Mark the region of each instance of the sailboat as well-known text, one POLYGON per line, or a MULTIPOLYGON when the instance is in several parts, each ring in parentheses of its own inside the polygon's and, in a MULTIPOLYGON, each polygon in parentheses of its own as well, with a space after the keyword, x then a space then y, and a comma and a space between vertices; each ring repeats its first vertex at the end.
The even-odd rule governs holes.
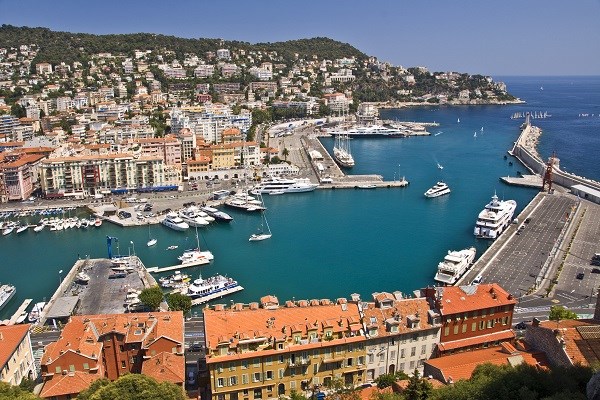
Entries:
POLYGON ((483 132, 484 131, 484 127, 482 126, 480 131, 483 132))
POLYGON ((441 164, 437 163, 437 165, 438 169, 442 170, 444 168, 441 164))
POLYGON ((149 231, 149 239, 147 243, 147 247, 151 247, 157 244, 157 239, 156 238, 152 238, 150 234, 150 223, 148 223, 149 231))
POLYGON ((477 133, 475 130, 474 135, 475 139, 477 137, 477 133))
MULTIPOLYGON (((261 216, 261 224, 258 233, 250 235, 249 241, 260 241, 271 238, 272 234, 266 218, 265 209, 264 204, 262 204, 261 216), (265 230, 265 225, 266 227, 266 233, 265 230)), ((260 199, 262 203, 262 196, 259 194, 260 199)))
POLYGON ((349 139, 348 135, 338 134, 335 139, 335 143, 333 148, 333 152, 334 158, 342 167, 349 168, 353 167, 355 164, 353 157, 350 152, 349 139))
POLYGON ((460 118, 458 118, 457 121, 457 123, 460 123, 460 118))
POLYGON ((188 267, 192 266, 208 264, 214 259, 214 255, 208 250, 204 251, 200 251, 198 231, 196 226, 196 241, 197 247, 193 249, 189 249, 184 251, 182 255, 178 257, 181 263, 181 267, 188 267))

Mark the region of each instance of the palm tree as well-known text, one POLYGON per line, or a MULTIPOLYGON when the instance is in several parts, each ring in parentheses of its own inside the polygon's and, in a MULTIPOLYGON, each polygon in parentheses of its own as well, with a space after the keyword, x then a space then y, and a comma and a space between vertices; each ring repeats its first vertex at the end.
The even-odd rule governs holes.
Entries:
POLYGON ((289 150, 286 148, 284 148, 282 152, 283 157, 284 155, 284 160, 287 161, 287 157, 289 154, 289 150))

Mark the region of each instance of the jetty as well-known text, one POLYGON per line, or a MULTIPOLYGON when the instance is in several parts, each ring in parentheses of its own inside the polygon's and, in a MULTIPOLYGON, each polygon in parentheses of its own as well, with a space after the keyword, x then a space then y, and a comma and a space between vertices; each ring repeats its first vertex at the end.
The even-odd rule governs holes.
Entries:
POLYGON ((8 325, 12 325, 16 324, 17 320, 22 313, 26 311, 27 308, 33 300, 34 299, 25 299, 23 302, 12 316, 9 321, 8 325))
POLYGON ((543 181, 541 177, 537 175, 523 175, 520 177, 500 177, 500 181, 510 185, 517 186, 537 188, 542 188, 543 181))

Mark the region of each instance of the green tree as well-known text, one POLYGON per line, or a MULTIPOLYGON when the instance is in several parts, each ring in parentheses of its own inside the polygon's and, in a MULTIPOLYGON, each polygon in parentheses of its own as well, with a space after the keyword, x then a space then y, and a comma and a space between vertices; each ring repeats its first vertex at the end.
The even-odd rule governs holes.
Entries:
POLYGON ((409 378, 408 386, 406 388, 403 392, 405 399, 410 400, 427 400, 430 396, 433 390, 432 386, 427 380, 420 377, 418 370, 415 369, 413 376, 409 378))
POLYGON ((579 317, 575 313, 571 311, 566 309, 565 307, 556 305, 558 306, 552 306, 550 310, 549 318, 550 320, 559 322, 560 320, 571 319, 576 319, 579 317))
POLYGON ((163 300, 163 293, 159 286, 153 286, 152 287, 143 289, 138 297, 142 304, 143 304, 152 310, 156 310, 160 305, 163 300))
POLYGON ((34 388, 35 388, 36 384, 35 380, 24 377, 19 385, 19 386, 22 390, 30 392, 33 392, 34 388))
POLYGON ((13 386, 5 382, 0 382, 0 400, 25 400, 38 399, 40 398, 31 393, 27 391, 23 390, 18 386, 13 386))
POLYGON ((26 116, 26 112, 25 108, 20 105, 15 103, 11 107, 11 114, 18 118, 21 118, 26 116))
POLYGON ((287 161, 287 157, 289 154, 289 150, 286 148, 284 148, 282 152, 283 157, 284 155, 284 160, 287 161))
POLYGON ((185 316, 191 309, 192 305, 192 301, 190 297, 180 293, 167 294, 166 299, 167 303, 169 306, 170 310, 175 311, 182 311, 185 316))
POLYGON ((78 394, 77 396, 77 400, 89 400, 91 396, 95 393, 101 388, 105 386, 111 385, 111 381, 105 378, 103 378, 95 381, 86 389, 78 394))
POLYGON ((139 374, 127 374, 114 381, 107 384, 103 383, 96 386, 92 385, 89 389, 82 393, 85 397, 78 396, 78 399, 93 400, 111 400, 115 399, 126 400, 181 400, 185 399, 182 389, 178 386, 170 382, 158 382, 153 378, 139 374))

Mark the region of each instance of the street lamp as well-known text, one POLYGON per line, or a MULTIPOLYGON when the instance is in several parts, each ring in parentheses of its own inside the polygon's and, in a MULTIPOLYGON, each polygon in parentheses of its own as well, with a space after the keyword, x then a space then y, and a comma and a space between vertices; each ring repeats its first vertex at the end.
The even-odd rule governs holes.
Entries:
POLYGON ((62 279, 61 275, 63 271, 62 269, 58 271, 59 275, 59 287, 60 287, 62 283, 62 279))
POLYGON ((135 246, 133 241, 130 241, 131 245, 132 243, 133 250, 133 254, 135 257, 135 246))

